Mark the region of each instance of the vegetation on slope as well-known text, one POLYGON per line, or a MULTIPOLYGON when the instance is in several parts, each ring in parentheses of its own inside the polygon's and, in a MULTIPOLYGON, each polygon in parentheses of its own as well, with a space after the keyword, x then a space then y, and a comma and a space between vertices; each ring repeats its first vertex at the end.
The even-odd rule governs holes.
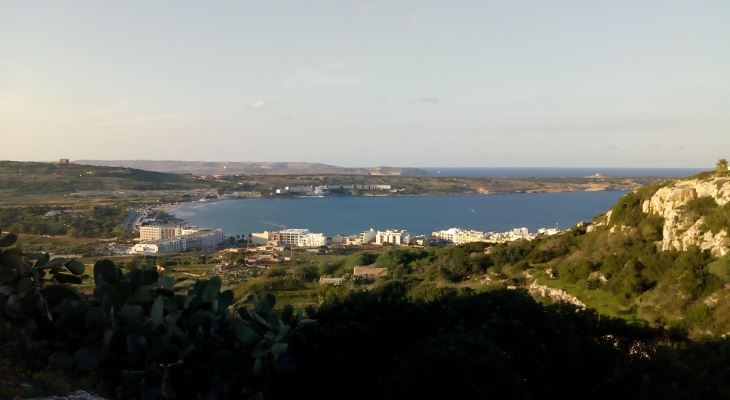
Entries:
MULTIPOLYGON (((261 291, 314 290, 316 279, 322 276, 345 277, 345 284, 336 287, 323 285, 318 288, 319 299, 329 299, 368 289, 371 282, 351 279, 352 266, 373 264, 387 268, 389 277, 403 282, 412 298, 429 299, 449 287, 526 286, 533 281, 572 293, 589 306, 609 315, 632 320, 643 320, 655 326, 670 326, 688 331, 693 337, 718 336, 730 332, 730 295, 724 287, 730 283, 730 266, 695 247, 682 251, 661 251, 655 242, 662 240, 663 217, 642 213, 642 203, 650 198, 662 185, 652 185, 627 194, 618 201, 611 211, 610 221, 605 217, 596 219, 604 224, 590 233, 580 226, 560 235, 491 246, 476 244, 443 248, 393 249, 380 254, 356 253, 348 257, 323 262, 316 271, 311 267, 302 266, 300 271, 275 270, 241 284, 237 291, 240 296, 252 290, 261 291)), ((727 229, 727 206, 719 207, 710 199, 703 198, 689 203, 686 207, 696 218, 704 217, 707 230, 727 229)))
POLYGON ((689 201, 684 207, 689 214, 691 218, 695 221, 702 217, 705 219, 702 228, 705 231, 709 231, 715 234, 723 230, 730 232, 730 202, 720 207, 712 198, 706 197, 702 197, 689 201))
MULTIPOLYGON (((72 288, 85 267, 71 260, 49 261, 44 254, 25 254, 12 244, 13 236, 0 238, 0 333, 11 342, 0 354, 0 396, 5 397, 62 391, 83 387, 117 398, 259 398, 382 399, 467 397, 544 398, 723 398, 729 396, 730 346, 727 341, 690 343, 679 332, 636 326, 564 304, 545 306, 521 291, 501 290, 480 293, 469 290, 443 290, 419 300, 402 280, 384 281, 367 291, 357 292, 307 310, 304 317, 297 316, 289 306, 274 312, 274 298, 269 295, 245 307, 234 305, 231 291, 220 291, 219 279, 200 280, 185 294, 152 269, 120 268, 106 260, 94 264, 94 296, 83 296, 72 288), (22 352, 24 361, 10 368, 10 362, 22 352), (34 384, 33 392, 17 382, 34 384)), ((384 256, 384 264, 402 265, 406 253, 384 256)))
MULTIPOLYGON (((655 243, 662 239, 663 217, 642 213, 642 204, 661 186, 653 185, 623 196, 611 210, 610 221, 603 218, 604 225, 587 234, 583 228, 575 228, 570 233, 534 241, 501 245, 492 250, 496 254, 507 251, 520 254, 520 261, 512 260, 529 269, 545 284, 570 290, 592 307, 591 297, 605 300, 609 296, 616 305, 608 311, 613 315, 638 316, 656 325, 671 325, 687 329, 694 336, 716 336, 730 332, 730 318, 726 312, 730 307, 730 297, 724 288, 730 282, 726 264, 719 262, 707 252, 693 246, 685 251, 660 251, 655 243)), ((730 229, 730 207, 717 205, 711 198, 699 198, 688 203, 684 208, 694 220, 705 218, 703 229, 717 233, 722 229, 730 229)))
POLYGON ((53 163, 5 161, 0 161, 0 190, 8 195, 27 195, 61 193, 74 193, 80 191, 184 189, 193 186, 190 178, 183 175, 148 171, 129 168, 96 166, 73 164, 63 166, 53 163))
POLYGON ((171 278, 159 276, 155 269, 121 269, 108 260, 97 261, 93 269, 94 285, 93 296, 82 295, 71 286, 80 283, 86 266, 76 260, 50 259, 46 253, 29 254, 14 246, 15 234, 0 238, 0 323, 4 329, 12 327, 23 336, 34 357, 46 359, 50 370, 62 375, 69 374, 70 379, 91 376, 94 387, 112 389, 117 398, 191 398, 216 396, 220 398, 245 398, 265 393, 270 376, 291 367, 286 354, 288 338, 296 335, 308 323, 289 308, 273 313, 274 300, 272 296, 255 299, 253 308, 239 307, 232 314, 233 292, 221 290, 221 279, 200 280, 186 293, 176 292, 171 278))
POLYGON ((122 203, 113 205, 97 205, 86 208, 65 209, 61 212, 55 213, 54 208, 41 206, 17 207, 0 208, 0 226, 5 226, 12 231, 26 234, 41 235, 67 235, 71 237, 104 238, 115 236, 120 237, 126 237, 130 233, 124 228, 119 225, 129 212, 122 203))

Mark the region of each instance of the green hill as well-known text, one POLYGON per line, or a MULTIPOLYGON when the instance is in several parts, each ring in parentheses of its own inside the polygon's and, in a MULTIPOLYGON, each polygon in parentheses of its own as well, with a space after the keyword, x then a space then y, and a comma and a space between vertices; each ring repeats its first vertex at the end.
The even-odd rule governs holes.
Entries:
POLYGON ((609 315, 641 319, 657 326, 675 326, 688 330, 693 337, 717 337, 730 332, 730 276, 728 262, 730 219, 730 179, 712 174, 703 175, 646 187, 623 196, 609 212, 596 218, 590 225, 577 227, 568 233, 529 242, 517 242, 492 248, 492 260, 507 259, 493 267, 498 272, 506 271, 525 270, 541 284, 567 291, 589 306, 609 315), (503 257, 506 254, 519 254, 518 258, 503 257))
POLYGON ((54 163, 34 162, 0 161, 0 192, 7 196, 16 195, 57 194, 96 190, 160 190, 185 189, 197 186, 189 176, 177 174, 147 171, 133 168, 97 166, 78 164, 71 164, 63 166, 54 163))

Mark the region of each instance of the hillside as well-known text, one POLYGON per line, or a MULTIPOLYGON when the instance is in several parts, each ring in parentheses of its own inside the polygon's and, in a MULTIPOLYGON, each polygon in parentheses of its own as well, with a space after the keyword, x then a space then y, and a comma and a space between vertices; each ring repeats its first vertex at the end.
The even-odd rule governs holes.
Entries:
POLYGON ((116 166, 142 169, 152 171, 176 173, 187 173, 195 175, 232 175, 236 174, 249 175, 306 175, 329 174, 352 175, 420 176, 430 175, 425 171, 415 168, 386 167, 360 168, 349 168, 318 163, 296 162, 227 162, 223 161, 217 162, 192 161, 158 160, 78 160, 77 163, 101 166, 116 166))
POLYGON ((662 250, 686 250, 692 246, 697 246, 702 250, 708 250, 715 256, 723 256, 728 253, 728 247, 730 243, 728 239, 728 203, 730 203, 730 177, 711 177, 677 181, 659 189, 651 197, 642 203, 642 209, 644 213, 661 216, 664 220, 661 246, 662 250))
POLYGON ((192 187, 197 185, 188 177, 183 175, 142 170, 133 168, 96 166, 72 163, 63 167, 55 163, 33 162, 0 161, 0 193, 6 196, 44 194, 54 193, 59 194, 83 191, 120 190, 161 190, 184 189, 192 187))
POLYGON ((13 249, 14 235, 0 235, 0 322, 11 321, 30 330, 26 331, 0 324, 0 337, 6 345, 0 352, 0 398, 26 398, 30 386, 61 395, 77 388, 92 389, 108 398, 154 398, 164 389, 168 398, 213 397, 218 393, 259 394, 258 398, 368 398, 444 398, 463 393, 464 397, 545 398, 728 398, 730 340, 717 340, 730 331, 730 267, 726 244, 716 239, 728 233, 728 181, 722 176, 707 175, 647 186, 624 196, 610 211, 563 234, 507 244, 472 243, 461 246, 364 250, 341 256, 325 254, 317 266, 298 259, 288 267, 270 267, 233 287, 215 273, 181 281, 171 274, 183 265, 171 257, 88 262, 49 259, 49 255, 13 249), (354 266, 375 264, 387 269, 389 279, 375 282, 349 278, 341 286, 318 285, 315 304, 303 309, 280 305, 271 294, 257 297, 250 293, 276 292, 283 301, 327 275, 346 277, 354 266), (48 271, 44 286, 30 285, 31 265, 48 271), (698 233, 694 241, 664 239, 684 237, 693 225, 698 233), (554 300, 568 300, 572 305, 539 301, 541 294, 554 300), (327 385, 311 384, 326 375, 327 385), (79 283, 89 291, 72 289, 79 283), (157 261, 166 263, 159 274, 157 261), (714 238, 705 246, 707 232, 714 238))
POLYGON ((565 234, 528 243, 515 243, 491 249, 497 254, 520 255, 512 258, 513 263, 520 263, 537 282, 571 293, 588 306, 610 315, 641 319, 655 325, 677 327, 688 330, 693 337, 715 337, 730 333, 730 245, 727 234, 730 230, 730 178, 706 173, 695 177, 646 186, 621 198, 612 209, 586 226, 580 226, 565 234))

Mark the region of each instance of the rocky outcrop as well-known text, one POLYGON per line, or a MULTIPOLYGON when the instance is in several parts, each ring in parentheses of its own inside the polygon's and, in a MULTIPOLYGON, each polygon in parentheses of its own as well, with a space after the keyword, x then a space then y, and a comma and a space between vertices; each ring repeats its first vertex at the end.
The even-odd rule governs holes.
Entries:
POLYGON ((538 296, 550 299, 555 302, 562 302, 572 304, 582 309, 586 309, 586 305, 573 295, 564 290, 552 288, 548 286, 538 284, 535 279, 528 288, 529 293, 533 296, 538 296))
POLYGON ((703 180, 697 179, 676 181, 672 185, 660 188, 651 198, 643 203, 642 208, 645 213, 650 213, 657 214, 667 217, 669 213, 686 204, 691 200, 702 197, 710 197, 714 199, 717 204, 722 206, 730 202, 730 178, 723 177, 721 178, 716 177, 703 180))
POLYGON ((593 223, 592 223, 586 227, 586 232, 590 233, 594 231, 603 226, 607 226, 611 218, 612 212, 612 210, 608 210, 606 213, 596 218, 593 223))
POLYGON ((664 218, 663 233, 662 241, 658 244, 663 251, 672 249, 685 250, 691 246, 697 246, 703 250, 709 250, 714 256, 721 256, 727 254, 730 249, 730 243, 727 230, 723 230, 718 233, 703 230, 705 220, 702 216, 698 219, 685 211, 684 206, 692 200, 703 197, 712 198, 720 207, 730 202, 730 178, 724 177, 715 177, 706 179, 681 180, 661 188, 642 204, 642 212, 658 215, 664 218))

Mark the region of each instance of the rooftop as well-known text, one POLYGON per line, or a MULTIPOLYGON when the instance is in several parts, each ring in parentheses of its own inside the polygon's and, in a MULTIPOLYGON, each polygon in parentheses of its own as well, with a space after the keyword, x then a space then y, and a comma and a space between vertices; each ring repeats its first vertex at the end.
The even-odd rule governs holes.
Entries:
POLYGON ((292 234, 304 234, 309 233, 309 229, 291 228, 289 229, 285 229, 280 231, 281 233, 292 234))

